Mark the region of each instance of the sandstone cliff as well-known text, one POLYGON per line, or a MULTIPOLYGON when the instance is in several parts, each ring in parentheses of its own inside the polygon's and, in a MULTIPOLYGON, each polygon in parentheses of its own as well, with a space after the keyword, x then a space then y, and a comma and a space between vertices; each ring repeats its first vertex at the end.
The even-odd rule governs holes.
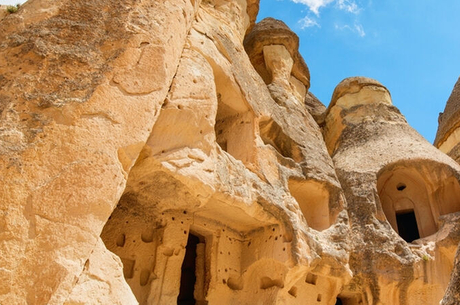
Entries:
MULTIPOLYGON (((255 24, 258 0, 172 0, 168 1, 100 0, 28 0, 17 13, 0 18, 0 284, 0 304, 437 304, 442 299, 454 266, 454 258, 460 238, 460 166, 417 134, 393 105, 388 90, 375 80, 360 77, 346 79, 337 86, 328 109, 309 92, 310 80, 309 68, 298 51, 298 38, 283 22, 269 18, 255 24)), ((452 276, 451 291, 455 286, 458 270, 452 276)), ((446 297, 452 300, 459 300, 454 291, 446 297)))

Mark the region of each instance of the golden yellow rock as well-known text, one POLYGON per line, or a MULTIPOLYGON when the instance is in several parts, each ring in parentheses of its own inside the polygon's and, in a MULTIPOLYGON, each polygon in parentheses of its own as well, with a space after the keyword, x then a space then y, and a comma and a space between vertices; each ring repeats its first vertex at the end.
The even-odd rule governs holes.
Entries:
POLYGON ((309 91, 310 73, 298 50, 298 38, 283 22, 269 18, 255 24, 259 4, 257 0, 181 0, 159 1, 109 0, 28 0, 17 13, 0 16, 0 304, 348 304, 438 304, 448 287, 444 304, 456 304, 459 262, 453 263, 460 238, 460 166, 417 134, 392 104, 389 91, 375 80, 360 77, 343 80, 337 87, 327 110, 309 91))

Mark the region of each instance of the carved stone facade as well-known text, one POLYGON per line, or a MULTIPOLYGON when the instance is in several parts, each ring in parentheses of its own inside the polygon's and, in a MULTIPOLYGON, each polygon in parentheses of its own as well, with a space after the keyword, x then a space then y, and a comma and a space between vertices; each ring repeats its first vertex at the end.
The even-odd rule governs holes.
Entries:
POLYGON ((255 24, 258 0, 175 0, 165 1, 103 0, 29 0, 18 12, 0 18, 0 244, 0 304, 368 304, 438 304, 450 285, 443 304, 457 304, 458 262, 453 264, 460 237, 460 166, 421 137, 392 104, 389 91, 375 80, 361 77, 347 78, 336 87, 328 109, 309 92, 310 73, 298 50, 298 38, 283 22, 269 18, 255 24))

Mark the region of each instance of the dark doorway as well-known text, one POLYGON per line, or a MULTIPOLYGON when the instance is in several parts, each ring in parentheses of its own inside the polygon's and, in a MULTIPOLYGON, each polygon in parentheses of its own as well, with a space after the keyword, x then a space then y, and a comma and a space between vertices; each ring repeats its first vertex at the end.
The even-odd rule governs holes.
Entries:
POLYGON ((420 238, 415 214, 413 210, 403 211, 396 214, 397 223, 399 234, 405 241, 410 243, 415 240, 420 238))
POLYGON ((177 302, 178 305, 195 305, 196 301, 194 295, 195 286, 196 282, 196 270, 197 246, 200 242, 200 238, 192 234, 189 234, 187 243, 186 247, 186 251, 185 255, 181 269, 181 279, 180 290, 177 302))
POLYGON ((343 303, 341 299, 339 298, 337 298, 337 300, 335 304, 336 305, 343 305, 343 303))

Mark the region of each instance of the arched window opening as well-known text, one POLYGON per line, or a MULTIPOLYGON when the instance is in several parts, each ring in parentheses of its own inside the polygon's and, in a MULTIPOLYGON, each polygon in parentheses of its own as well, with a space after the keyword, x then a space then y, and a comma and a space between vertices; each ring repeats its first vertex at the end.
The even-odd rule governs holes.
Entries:
POLYGON ((380 172, 377 182, 378 193, 384 214, 394 230, 407 242, 411 242, 417 239, 426 237, 435 233, 438 229, 439 216, 455 212, 460 210, 460 186, 458 180, 454 175, 451 168, 443 164, 424 162, 393 164, 388 166, 380 172))
POLYGON ((430 192, 428 185, 418 171, 414 168, 397 167, 381 174, 378 180, 378 190, 383 210, 387 219, 395 231, 407 242, 411 242, 421 237, 429 236, 437 231, 437 227, 433 215, 431 204, 430 192))

